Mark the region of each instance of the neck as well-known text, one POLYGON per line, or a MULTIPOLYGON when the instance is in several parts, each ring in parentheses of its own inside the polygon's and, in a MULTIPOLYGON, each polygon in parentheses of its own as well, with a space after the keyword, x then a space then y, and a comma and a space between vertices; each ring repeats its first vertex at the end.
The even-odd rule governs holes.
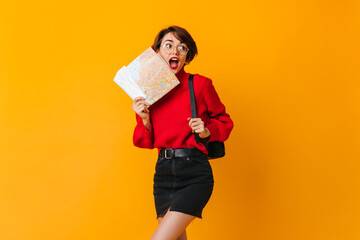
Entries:
POLYGON ((184 66, 176 75, 176 76, 179 80, 183 78, 185 76, 186 72, 184 70, 184 66))

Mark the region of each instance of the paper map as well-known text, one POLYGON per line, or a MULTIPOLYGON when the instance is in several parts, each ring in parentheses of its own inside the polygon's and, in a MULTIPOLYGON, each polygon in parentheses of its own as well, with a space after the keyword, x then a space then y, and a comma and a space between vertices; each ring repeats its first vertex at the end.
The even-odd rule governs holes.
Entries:
POLYGON ((144 97, 146 102, 152 104, 158 100, 172 89, 179 84, 179 82, 175 75, 168 66, 166 62, 150 47, 127 66, 122 67, 117 73, 114 79, 114 81, 133 99, 139 96, 144 97))

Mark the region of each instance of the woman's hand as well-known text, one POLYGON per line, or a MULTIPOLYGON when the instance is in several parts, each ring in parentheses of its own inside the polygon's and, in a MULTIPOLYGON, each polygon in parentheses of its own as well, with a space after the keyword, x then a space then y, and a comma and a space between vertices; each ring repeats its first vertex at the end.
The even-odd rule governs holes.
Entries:
POLYGON ((198 133, 200 138, 206 138, 211 135, 209 129, 204 126, 204 122, 200 119, 202 118, 188 118, 190 128, 192 129, 192 132, 194 132, 198 133))
POLYGON ((147 107, 151 105, 145 101, 145 98, 141 97, 136 97, 134 100, 132 107, 133 110, 141 117, 145 127, 148 129, 150 129, 150 120, 149 111, 147 107))

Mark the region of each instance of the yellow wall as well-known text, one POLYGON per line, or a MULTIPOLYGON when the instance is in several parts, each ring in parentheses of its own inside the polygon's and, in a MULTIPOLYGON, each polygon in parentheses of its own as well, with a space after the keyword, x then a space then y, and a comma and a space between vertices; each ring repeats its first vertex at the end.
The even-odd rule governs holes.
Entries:
POLYGON ((188 229, 189 239, 250 239, 255 240, 360 239, 360 162, 360 44, 360 1, 327 1, 315 0, 293 1, 280 0, 238 1, 147 1, 42 1, 1 1, 0 11, 0 240, 44 240, 149 239, 157 224, 153 205, 152 180, 157 152, 136 148, 132 144, 132 132, 135 125, 131 99, 112 81, 116 71, 150 46, 157 32, 172 23, 187 28, 198 44, 199 56, 185 69, 189 72, 199 73, 213 79, 215 86, 235 124, 231 137, 226 143, 227 157, 212 162, 215 179, 215 187, 212 198, 204 211, 204 220, 195 220, 188 229))

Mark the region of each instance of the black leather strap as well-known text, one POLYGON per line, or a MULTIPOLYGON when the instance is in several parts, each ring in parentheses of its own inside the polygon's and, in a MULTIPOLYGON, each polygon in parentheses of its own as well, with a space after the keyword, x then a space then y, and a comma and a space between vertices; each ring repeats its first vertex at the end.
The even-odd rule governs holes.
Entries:
MULTIPOLYGON (((189 88, 190 96, 191 106, 192 118, 197 118, 196 104, 194 91, 193 82, 193 76, 192 73, 189 77, 189 88)), ((200 141, 200 138, 198 134, 194 132, 195 138, 197 143, 201 142, 200 141)))
POLYGON ((162 157, 165 157, 166 159, 170 159, 174 157, 182 157, 199 156, 205 153, 196 148, 184 148, 178 149, 162 148, 160 151, 159 155, 162 157))

